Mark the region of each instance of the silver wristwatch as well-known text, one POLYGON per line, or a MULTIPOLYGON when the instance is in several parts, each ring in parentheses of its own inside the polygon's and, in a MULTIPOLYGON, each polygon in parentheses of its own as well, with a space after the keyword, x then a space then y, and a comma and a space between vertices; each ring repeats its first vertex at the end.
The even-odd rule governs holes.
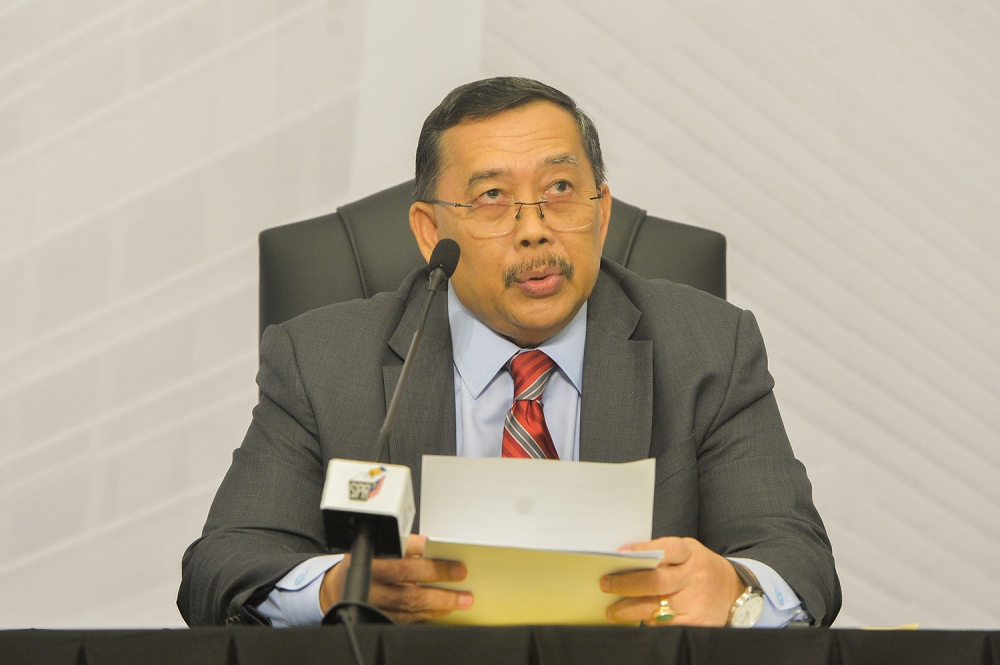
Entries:
POLYGON ((734 567, 741 581, 746 587, 742 595, 737 599, 731 608, 727 626, 737 628, 749 628, 754 626, 761 617, 766 602, 763 591, 756 577, 748 568, 736 562, 729 561, 734 567))

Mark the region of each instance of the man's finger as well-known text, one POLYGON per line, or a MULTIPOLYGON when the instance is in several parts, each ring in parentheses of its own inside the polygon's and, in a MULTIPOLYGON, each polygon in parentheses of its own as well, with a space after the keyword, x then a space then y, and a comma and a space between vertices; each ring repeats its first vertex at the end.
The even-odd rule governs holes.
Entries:
POLYGON ((372 581, 391 584, 408 583, 430 583, 446 581, 460 581, 465 579, 467 572, 466 567, 461 562, 456 562, 415 557, 406 557, 398 559, 375 559, 372 563, 372 581))
POLYGON ((414 534, 410 534, 408 538, 406 549, 405 556, 422 556, 427 540, 426 536, 414 534))
POLYGON ((470 592, 439 589, 413 584, 373 584, 370 590, 369 600, 373 605, 391 613, 402 613, 429 618, 428 613, 438 616, 443 616, 455 610, 469 609, 473 603, 473 596, 470 592))
POLYGON ((628 598, 619 601, 606 608, 606 619, 618 623, 627 623, 646 622, 652 625, 658 624, 663 625, 677 621, 683 623, 683 617, 676 607, 671 604, 671 608, 676 614, 669 622, 653 620, 653 616, 660 608, 660 596, 648 597, 628 598))
POLYGON ((680 589, 681 579, 674 566, 662 565, 650 570, 632 571, 612 574, 603 576, 600 581, 600 588, 606 593, 630 597, 661 596, 675 593, 680 589))

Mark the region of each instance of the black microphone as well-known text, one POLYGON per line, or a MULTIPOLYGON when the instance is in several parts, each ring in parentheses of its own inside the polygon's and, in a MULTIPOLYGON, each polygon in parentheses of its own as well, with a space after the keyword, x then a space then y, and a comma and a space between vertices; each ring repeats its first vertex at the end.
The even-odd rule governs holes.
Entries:
POLYGON ((457 242, 449 238, 444 238, 437 243, 432 253, 428 264, 431 269, 428 290, 436 293, 441 286, 451 277, 457 267, 460 256, 460 248, 457 242))
POLYGON ((384 464, 386 446, 398 406, 423 334, 431 302, 441 287, 455 271, 460 257, 460 247, 453 239, 443 239, 435 246, 428 264, 430 270, 428 291, 421 314, 376 442, 374 459, 376 464, 335 459, 330 461, 321 502, 329 547, 343 549, 349 545, 351 558, 341 602, 334 606, 324 618, 323 624, 388 622, 389 618, 367 603, 371 576, 371 561, 374 556, 403 556, 415 514, 415 507, 410 469, 404 466, 384 464))

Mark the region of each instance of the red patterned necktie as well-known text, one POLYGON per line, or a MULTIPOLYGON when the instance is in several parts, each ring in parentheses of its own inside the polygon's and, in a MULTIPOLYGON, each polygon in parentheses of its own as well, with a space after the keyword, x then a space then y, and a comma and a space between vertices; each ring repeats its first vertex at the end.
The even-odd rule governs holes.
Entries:
POLYGON ((502 445, 502 457, 549 459, 559 459, 544 419, 543 406, 540 400, 549 379, 555 368, 555 363, 543 351, 531 350, 514 356, 507 365, 514 382, 514 400, 505 422, 502 445))

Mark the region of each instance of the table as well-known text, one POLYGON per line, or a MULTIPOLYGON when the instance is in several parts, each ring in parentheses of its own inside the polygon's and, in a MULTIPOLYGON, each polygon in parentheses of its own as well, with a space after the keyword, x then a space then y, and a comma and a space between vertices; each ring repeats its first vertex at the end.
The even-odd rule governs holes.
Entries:
MULTIPOLYGON (((406 626, 358 626, 359 639, 366 662, 390 665, 396 663, 423 663, 529 664, 534 665, 604 663, 652 664, 755 663, 793 664, 826 663, 842 664, 929 663, 1000 665, 1000 631, 877 631, 830 629, 747 630, 671 627, 582 627, 556 626, 492 627, 406 626)), ((141 663, 145 665, 270 665, 276 663, 353 663, 343 627, 280 629, 253 627, 146 630, 0 630, 0 663, 8 665, 24 663, 54 665, 111 665, 141 663)))

